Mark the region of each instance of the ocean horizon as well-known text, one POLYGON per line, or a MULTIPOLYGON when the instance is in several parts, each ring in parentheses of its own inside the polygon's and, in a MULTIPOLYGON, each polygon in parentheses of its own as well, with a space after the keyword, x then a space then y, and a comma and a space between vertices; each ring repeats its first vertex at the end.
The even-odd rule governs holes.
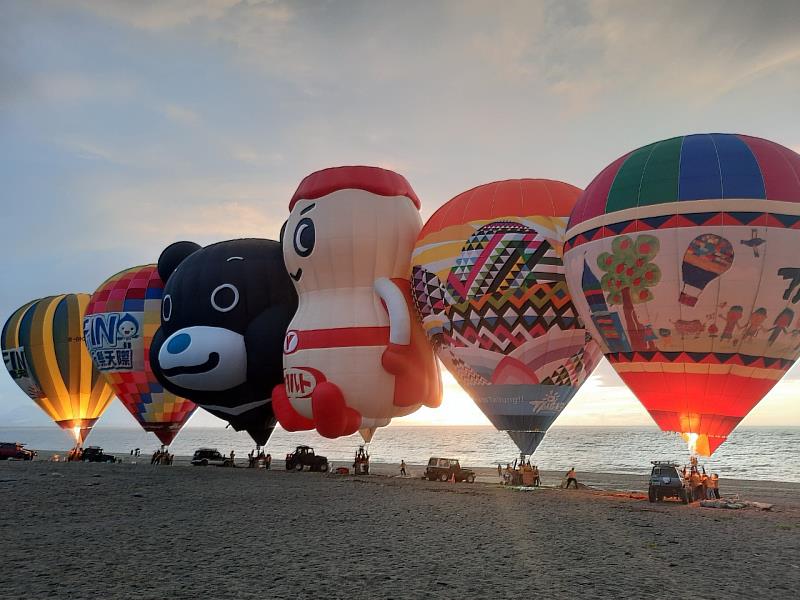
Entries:
MULTIPOLYGON (((689 454, 685 442, 676 434, 665 433, 653 427, 631 426, 558 426, 551 428, 531 460, 545 470, 565 470, 574 465, 579 471, 627 474, 648 474, 651 460, 673 460, 682 464, 688 461, 689 454)), ((399 463, 401 459, 410 464, 425 464, 430 456, 458 457, 465 466, 488 467, 511 462, 519 455, 517 448, 506 434, 486 425, 395 425, 378 430, 368 448, 374 463, 399 463)), ((751 427, 738 428, 711 458, 700 458, 706 469, 728 478, 800 482, 800 427, 751 427)), ((277 427, 266 447, 277 467, 282 468, 285 454, 301 444, 309 445, 334 463, 349 465, 358 446, 363 443, 359 435, 330 440, 312 432, 287 432, 277 427)), ((223 427, 188 427, 180 432, 169 449, 177 456, 190 456, 199 447, 215 447, 227 455, 232 449, 241 461, 255 446, 247 434, 223 427)), ((124 427, 101 427, 92 431, 84 444, 101 446, 109 452, 126 454, 139 447, 143 455, 148 455, 161 445, 155 436, 142 430, 124 427)), ((36 450, 67 451, 74 443, 69 433, 55 427, 0 427, 0 441, 19 441, 36 450)))

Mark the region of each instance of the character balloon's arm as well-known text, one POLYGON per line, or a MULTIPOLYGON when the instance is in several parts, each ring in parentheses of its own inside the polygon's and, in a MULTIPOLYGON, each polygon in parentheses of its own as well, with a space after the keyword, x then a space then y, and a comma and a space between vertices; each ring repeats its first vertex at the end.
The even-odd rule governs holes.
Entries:
POLYGON ((437 364, 424 333, 412 314, 412 301, 409 281, 402 279, 391 279, 383 278, 376 280, 374 288, 384 304, 389 315, 390 327, 390 342, 382 357, 382 366, 395 376, 394 405, 404 407, 420 404, 435 407, 441 402, 441 383, 437 364))
POLYGON ((374 289, 376 293, 382 300, 388 313, 390 327, 389 338, 391 344, 409 345, 410 341, 410 333, 411 323, 407 301, 401 289, 391 280, 387 278, 378 278, 374 284, 374 289))

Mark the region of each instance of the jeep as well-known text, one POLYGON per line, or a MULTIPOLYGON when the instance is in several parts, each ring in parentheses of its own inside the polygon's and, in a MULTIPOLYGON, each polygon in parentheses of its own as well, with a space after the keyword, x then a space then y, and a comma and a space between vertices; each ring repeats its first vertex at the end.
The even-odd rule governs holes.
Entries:
POLYGON ((676 463, 661 461, 651 461, 652 466, 648 489, 648 500, 651 502, 661 501, 664 497, 674 497, 680 500, 684 504, 688 504, 691 499, 691 490, 679 471, 676 463))
POLYGON ((451 479, 457 482, 465 481, 472 484, 475 480, 475 472, 469 469, 461 467, 458 459, 431 457, 425 471, 424 477, 430 481, 437 481, 445 482, 451 479))
POLYGON ((80 458, 81 462, 95 462, 116 463, 116 457, 112 455, 104 453, 103 449, 97 446, 90 446, 83 449, 80 458))
POLYGON ((234 465, 230 458, 222 455, 217 449, 205 448, 200 448, 194 452, 191 462, 193 466, 213 466, 230 467, 234 465))
POLYGON ((327 457, 315 455, 314 449, 308 446, 296 446, 295 452, 286 454, 285 469, 290 470, 302 471, 304 467, 308 467, 310 471, 316 471, 327 472, 329 468, 327 457))

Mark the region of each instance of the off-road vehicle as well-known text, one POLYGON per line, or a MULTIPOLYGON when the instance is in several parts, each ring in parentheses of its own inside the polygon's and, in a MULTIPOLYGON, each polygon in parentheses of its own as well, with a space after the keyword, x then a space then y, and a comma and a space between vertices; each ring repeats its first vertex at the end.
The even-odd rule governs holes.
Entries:
POLYGON ((24 444, 16 442, 0 442, 0 460, 33 460, 37 453, 37 452, 24 448, 24 444))
POLYGON ((301 445, 296 447, 295 451, 286 455, 285 465, 286 471, 291 470, 302 471, 305 466, 311 471, 327 472, 329 468, 327 457, 323 456, 315 455, 314 449, 308 446, 301 445))
POLYGON ((676 463, 661 461, 651 461, 652 466, 648 489, 648 498, 650 502, 656 502, 661 500, 666 497, 673 497, 678 499, 685 504, 688 504, 691 499, 691 491, 688 484, 684 479, 681 474, 676 463))
POLYGON ((195 466, 214 466, 229 467, 233 466, 232 460, 228 457, 223 456, 217 449, 207 448, 200 448, 194 452, 191 464, 195 466))
POLYGON ((98 446, 90 446, 83 449, 81 455, 81 462, 95 462, 116 463, 116 457, 112 455, 104 453, 103 449, 98 446))
POLYGON ((475 473, 470 469, 461 467, 458 459, 431 457, 425 471, 424 477, 431 481, 437 480, 444 482, 452 478, 457 482, 465 481, 472 484, 475 480, 475 473))

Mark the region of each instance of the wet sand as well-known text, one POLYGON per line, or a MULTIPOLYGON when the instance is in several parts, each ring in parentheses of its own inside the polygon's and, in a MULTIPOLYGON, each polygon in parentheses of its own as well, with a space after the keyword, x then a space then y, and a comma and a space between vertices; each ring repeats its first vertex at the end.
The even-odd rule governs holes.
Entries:
MULTIPOLYGON (((389 476, 398 472, 396 465, 373 465, 373 472, 388 474, 359 477, 261 470, 188 467, 182 459, 171 467, 150 467, 148 459, 135 464, 119 464, 0 462, 0 490, 4 499, 0 527, 4 558, 0 574, 0 598, 140 599, 239 598, 527 598, 535 597, 650 598, 676 597, 733 598, 794 597, 800 587, 800 484, 723 481, 723 493, 740 493, 744 499, 776 503, 774 511, 709 509, 670 502, 651 504, 641 499, 644 477, 578 473, 582 482, 624 491, 542 489, 519 491, 498 486, 496 472, 482 469, 478 484, 450 484, 389 476)), ((544 484, 558 484, 561 474, 544 473, 544 484)), ((423 467, 411 466, 410 474, 420 475, 423 467)))

